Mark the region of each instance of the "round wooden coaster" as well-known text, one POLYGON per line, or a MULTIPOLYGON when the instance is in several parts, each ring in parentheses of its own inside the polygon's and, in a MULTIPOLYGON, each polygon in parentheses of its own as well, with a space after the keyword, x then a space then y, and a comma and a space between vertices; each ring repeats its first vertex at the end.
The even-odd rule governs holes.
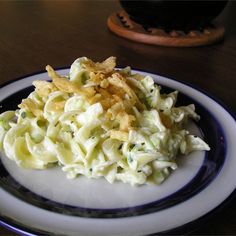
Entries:
POLYGON ((177 47, 191 47, 207 45, 212 44, 219 41, 223 39, 225 32, 224 26, 214 25, 206 28, 202 31, 190 31, 187 35, 182 31, 176 31, 174 30, 168 33, 162 29, 154 28, 146 28, 139 24, 138 24, 131 20, 126 12, 122 10, 123 11, 116 12, 110 15, 107 22, 109 29, 116 34, 120 36, 131 40, 148 44, 157 45, 177 47))

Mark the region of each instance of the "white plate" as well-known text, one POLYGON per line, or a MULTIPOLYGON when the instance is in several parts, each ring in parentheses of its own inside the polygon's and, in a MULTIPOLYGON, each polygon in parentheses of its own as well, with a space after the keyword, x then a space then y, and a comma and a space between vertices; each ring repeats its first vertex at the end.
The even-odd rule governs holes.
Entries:
MULTIPOLYGON (((191 123, 189 127, 193 133, 203 137, 211 147, 211 152, 196 152, 186 157, 182 157, 177 170, 160 186, 148 186, 134 187, 121 183, 110 184, 103 179, 95 180, 89 180, 83 177, 72 180, 66 179, 65 174, 57 168, 41 171, 20 169, 1 152, 0 175, 0 221, 2 225, 18 232, 29 234, 43 234, 48 233, 68 235, 143 235, 155 233, 172 233, 176 230, 193 222, 212 211, 229 197, 235 191, 236 183, 233 179, 236 166, 236 146, 234 142, 236 138, 236 124, 234 119, 225 108, 204 93, 188 85, 153 74, 137 71, 141 73, 151 75, 159 85, 163 85, 163 91, 180 90, 179 104, 195 103, 197 112, 201 117, 201 121, 197 123, 191 123)), ((0 90, 1 112, 11 109, 16 109, 18 103, 32 91, 32 81, 36 80, 47 79, 47 73, 38 73, 27 77, 19 79, 3 86, 0 90)), ((68 69, 57 70, 61 74, 68 74, 68 69)))

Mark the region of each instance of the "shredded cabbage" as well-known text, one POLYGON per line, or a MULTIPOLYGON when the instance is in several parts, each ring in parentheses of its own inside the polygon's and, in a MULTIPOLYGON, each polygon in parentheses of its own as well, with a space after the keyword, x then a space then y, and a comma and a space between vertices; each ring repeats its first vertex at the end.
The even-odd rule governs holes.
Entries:
POLYGON ((104 177, 108 182, 112 183, 117 180, 134 185, 141 185, 147 183, 161 184, 177 167, 177 159, 180 154, 188 154, 193 151, 210 150, 209 146, 200 138, 189 133, 185 128, 185 124, 190 119, 198 120, 201 118, 196 114, 194 105, 175 107, 178 91, 167 94, 161 94, 161 87, 155 84, 152 77, 139 74, 132 74, 130 67, 120 70, 115 69, 115 58, 111 57, 101 63, 96 63, 85 57, 77 59, 71 66, 68 77, 59 76, 49 65, 47 69, 52 82, 36 81, 34 84, 36 88, 27 98, 23 100, 16 111, 7 111, 0 114, 0 147, 5 153, 7 157, 14 161, 21 167, 25 168, 42 169, 51 167, 57 163, 67 174, 67 178, 74 178, 79 175, 83 175, 89 178, 97 178, 104 177))

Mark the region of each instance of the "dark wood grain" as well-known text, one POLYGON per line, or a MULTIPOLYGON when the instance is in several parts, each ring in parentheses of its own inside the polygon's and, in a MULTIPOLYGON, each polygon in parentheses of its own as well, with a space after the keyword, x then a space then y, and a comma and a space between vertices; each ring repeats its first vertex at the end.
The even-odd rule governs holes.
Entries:
MULTIPOLYGON (((112 34, 106 27, 107 17, 113 12, 120 9, 118 1, 50 1, 42 0, 40 1, 0 1, 0 84, 33 72, 44 70, 45 65, 49 64, 56 68, 70 65, 75 59, 81 56, 86 56, 95 60, 102 60, 112 55, 117 57, 119 66, 129 65, 133 67, 153 72, 182 81, 188 82, 205 90, 222 101, 230 110, 236 113, 236 2, 230 2, 218 20, 224 23, 227 31, 225 41, 211 46, 195 48, 171 48, 146 45, 129 41, 112 34)), ((236 235, 236 200, 232 200, 230 204, 210 218, 190 235, 236 235)), ((14 235, 7 230, 0 228, 0 235, 14 235)))

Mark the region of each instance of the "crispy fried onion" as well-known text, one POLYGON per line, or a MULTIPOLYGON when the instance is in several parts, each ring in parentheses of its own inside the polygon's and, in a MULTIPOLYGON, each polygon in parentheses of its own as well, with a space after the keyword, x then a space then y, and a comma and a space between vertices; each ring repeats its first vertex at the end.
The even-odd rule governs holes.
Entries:
POLYGON ((38 95, 42 97, 47 97, 50 93, 58 90, 56 86, 53 85, 55 84, 45 81, 37 80, 33 82, 34 87, 35 85, 35 90, 38 95))
POLYGON ((113 71, 116 65, 116 58, 114 57, 109 57, 104 61, 100 63, 96 63, 89 59, 83 61, 83 67, 89 71, 94 72, 101 72, 105 74, 107 74, 113 71))
POLYGON ((86 97, 90 97, 95 95, 95 91, 93 87, 89 87, 85 88, 84 87, 80 87, 76 84, 66 78, 61 76, 57 74, 51 66, 47 65, 46 68, 47 71, 49 76, 52 80, 53 83, 57 89, 63 92, 70 93, 77 93, 81 95, 86 97))
POLYGON ((28 99, 23 99, 21 103, 21 104, 18 105, 19 108, 25 109, 31 112, 37 117, 42 116, 43 112, 42 110, 36 102, 30 98, 26 98, 28 99))
MULTIPOLYGON (((110 57, 101 63, 96 63, 89 59, 82 62, 82 68, 87 70, 89 74, 89 78, 86 82, 86 84, 80 85, 77 84, 67 78, 60 75, 50 66, 45 66, 49 76, 52 80, 52 83, 44 81, 36 81, 33 83, 36 88, 36 92, 41 96, 47 96, 52 92, 57 90, 71 94, 74 93, 79 94, 84 97, 85 100, 91 104, 99 102, 103 107, 105 113, 105 117, 110 120, 115 122, 118 126, 109 132, 111 138, 126 141, 128 140, 128 134, 129 130, 133 129, 133 126, 135 119, 133 112, 133 107, 135 106, 140 110, 146 109, 145 105, 139 99, 135 92, 138 89, 126 78, 126 74, 114 69, 116 65, 116 57, 110 57)), ((28 99, 22 102, 20 106, 31 110, 33 114, 40 113, 33 101, 28 99)))
POLYGON ((145 109, 145 105, 142 103, 141 103, 139 99, 131 87, 126 83, 124 77, 120 75, 122 74, 117 73, 113 73, 111 77, 108 78, 109 83, 125 91, 128 95, 131 101, 134 101, 138 108, 142 110, 145 109))
POLYGON ((117 130, 111 130, 110 133, 110 138, 115 139, 117 139, 121 141, 128 141, 128 132, 117 130))

